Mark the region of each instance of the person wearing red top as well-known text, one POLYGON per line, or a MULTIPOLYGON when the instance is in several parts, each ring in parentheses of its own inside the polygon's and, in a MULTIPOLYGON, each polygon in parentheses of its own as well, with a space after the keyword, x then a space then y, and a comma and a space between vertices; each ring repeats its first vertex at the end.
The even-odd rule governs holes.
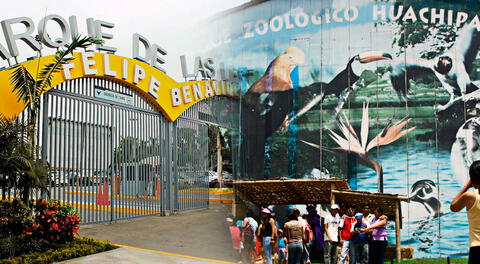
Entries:
POLYGON ((241 248, 240 244, 242 239, 241 238, 241 232, 239 227, 235 225, 235 224, 232 218, 226 218, 227 223, 229 227, 230 234, 231 236, 233 249, 237 252, 239 257, 240 257, 240 252, 241 248))
POLYGON ((354 216, 355 214, 355 209, 351 207, 349 207, 346 212, 346 215, 343 215, 342 219, 339 226, 339 229, 341 229, 340 242, 342 246, 340 257, 340 264, 345 264, 347 259, 347 255, 349 255, 350 251, 350 240, 352 239, 353 235, 351 231, 352 224, 354 224, 356 220, 354 216))

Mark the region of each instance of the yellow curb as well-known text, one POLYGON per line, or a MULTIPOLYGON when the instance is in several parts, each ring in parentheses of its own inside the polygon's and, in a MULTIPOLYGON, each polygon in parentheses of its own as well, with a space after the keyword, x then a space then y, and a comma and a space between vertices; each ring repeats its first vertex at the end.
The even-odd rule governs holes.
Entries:
POLYGON ((209 202, 214 203, 221 203, 232 204, 233 202, 233 200, 223 199, 209 199, 209 202))
MULTIPOLYGON (((115 198, 135 199, 139 198, 155 200, 160 199, 160 197, 152 196, 138 195, 140 196, 132 195, 125 195, 117 194, 113 196, 117 197, 115 198)), ((89 192, 75 191, 70 191, 64 190, 63 192, 67 194, 84 195, 91 196, 95 196, 98 194, 96 193, 89 192)), ((195 193, 196 194, 202 194, 206 193, 205 191, 197 190, 181 190, 178 192, 183 193, 187 193, 191 194, 195 193)), ((233 192, 231 193, 225 192, 227 193, 220 193, 223 194, 233 194, 233 192)), ((109 194, 108 197, 111 197, 111 194, 109 194)))
MULTIPOLYGON (((78 203, 64 202, 60 201, 60 204, 70 206, 75 209, 80 209, 99 211, 106 211, 110 212, 111 210, 111 206, 104 205, 90 204, 82 204, 78 203)), ((135 208, 115 207, 114 210, 115 212, 133 214, 144 215, 157 214, 161 213, 160 210, 143 209, 135 208)))
POLYGON ((234 262, 230 262, 212 259, 205 258, 192 256, 174 253, 167 252, 155 250, 140 248, 129 246, 117 244, 112 244, 115 246, 123 248, 131 249, 161 254, 166 255, 179 257, 186 258, 203 261, 218 263, 227 264, 235 264, 234 262))
POLYGON ((232 188, 209 188, 209 193, 212 194, 233 194, 233 192, 232 188))
MULTIPOLYGON (((115 198, 136 199, 139 198, 145 199, 158 200, 161 198, 159 197, 154 196, 150 196, 138 195, 140 196, 132 195, 114 195, 115 198)), ((65 190, 64 193, 69 194, 93 196, 95 196, 98 194, 96 193, 89 192, 73 191, 69 191, 65 190)), ((108 197, 111 198, 111 196, 109 193, 108 197)))
POLYGON ((224 191, 226 192, 209 192, 209 194, 220 195, 231 195, 234 193, 232 192, 224 191))
MULTIPOLYGON (((121 195, 115 195, 115 198, 134 199, 142 198, 143 199, 159 200, 161 198, 157 197, 145 196, 141 196, 121 195)), ((91 196, 95 196, 98 194, 94 193, 85 192, 71 191, 64 191, 64 193, 69 194, 75 194, 91 196)), ((228 203, 232 203, 232 199, 215 199, 213 198, 208 200, 213 203, 223 203, 221 202, 228 203)), ((179 197, 180 200, 185 201, 205 201, 208 199, 198 198, 179 197)), ((111 198, 111 195, 109 195, 109 198, 111 198)))

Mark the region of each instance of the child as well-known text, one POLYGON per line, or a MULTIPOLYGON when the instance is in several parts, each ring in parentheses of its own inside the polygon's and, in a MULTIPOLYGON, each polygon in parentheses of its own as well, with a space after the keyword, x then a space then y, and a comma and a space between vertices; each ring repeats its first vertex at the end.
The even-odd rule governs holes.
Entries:
POLYGON ((227 224, 228 224, 231 236, 233 249, 236 251, 240 252, 241 234, 241 232, 239 228, 234 223, 232 218, 226 218, 227 224))
POLYGON ((352 226, 351 232, 354 234, 351 240, 350 245, 351 257, 349 263, 356 264, 365 264, 369 263, 368 250, 369 252, 368 246, 368 242, 369 238, 367 233, 365 232, 365 228, 367 228, 366 224, 363 220, 364 217, 362 213, 357 213, 355 216, 356 222, 352 226))
POLYGON ((287 246, 283 233, 283 231, 284 230, 280 229, 278 231, 279 238, 278 243, 278 258, 279 264, 286 264, 288 259, 287 246))

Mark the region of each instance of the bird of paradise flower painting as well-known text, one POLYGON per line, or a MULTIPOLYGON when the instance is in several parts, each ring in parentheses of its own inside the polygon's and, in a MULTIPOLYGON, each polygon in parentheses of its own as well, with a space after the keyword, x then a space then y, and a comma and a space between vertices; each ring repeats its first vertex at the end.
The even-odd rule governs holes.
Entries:
POLYGON ((369 112, 368 104, 364 104, 359 138, 349 121, 344 115, 340 115, 337 120, 337 124, 343 137, 329 128, 328 131, 331 138, 337 143, 338 147, 327 148, 310 142, 302 141, 304 143, 313 147, 326 150, 335 153, 348 153, 356 155, 359 157, 359 163, 375 171, 378 177, 379 187, 379 191, 383 193, 383 167, 379 162, 369 157, 369 152, 376 147, 378 147, 390 144, 396 141, 416 128, 416 126, 404 129, 412 118, 408 117, 405 117, 394 123, 392 118, 379 134, 367 143, 369 134, 369 112))

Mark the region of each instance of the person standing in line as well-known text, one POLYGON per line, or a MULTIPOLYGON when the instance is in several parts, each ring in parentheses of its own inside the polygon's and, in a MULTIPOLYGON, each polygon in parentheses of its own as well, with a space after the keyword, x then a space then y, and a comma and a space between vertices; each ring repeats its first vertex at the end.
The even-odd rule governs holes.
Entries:
POLYGON ((364 204, 362 208, 363 218, 363 220, 367 226, 367 227, 371 225, 373 220, 374 216, 375 215, 371 214, 371 209, 369 205, 368 204, 364 204))
MULTIPOLYGON (((350 247, 351 241, 350 241, 353 235, 351 230, 353 226, 351 225, 355 223, 355 209, 351 207, 349 207, 346 211, 346 215, 343 215, 339 227, 341 231, 340 236, 340 244, 342 248, 340 256, 340 264, 345 264, 347 259, 347 255, 352 255, 350 252, 350 247)), ((350 256, 350 260, 352 259, 350 256)), ((353 262, 348 262, 351 263, 353 262)))
POLYGON ((337 248, 339 244, 339 236, 338 232, 340 220, 338 214, 339 206, 334 203, 331 207, 331 213, 325 217, 325 221, 324 228, 325 232, 324 237, 325 241, 324 254, 324 258, 325 264, 337 264, 337 248))
POLYGON ((229 218, 226 218, 227 225, 229 226, 230 236, 231 234, 232 245, 233 249, 237 252, 240 257, 241 257, 241 232, 239 227, 234 223, 233 219, 228 217, 229 218))
POLYGON ((351 252, 350 256, 351 256, 349 264, 368 264, 369 259, 368 254, 369 254, 368 249, 369 235, 365 232, 360 231, 368 227, 363 220, 363 214, 358 212, 355 216, 356 222, 352 223, 351 230, 353 236, 350 243, 351 252))
POLYGON ((264 208, 261 212, 261 222, 258 228, 257 232, 257 236, 262 238, 262 245, 264 252, 265 264, 272 264, 272 247, 275 242, 276 237, 275 236, 277 232, 276 229, 275 222, 273 218, 271 218, 271 212, 268 208, 264 208))
POLYGON ((369 263, 374 264, 384 264, 384 258, 385 252, 388 242, 387 233, 386 229, 387 217, 383 214, 383 210, 381 208, 377 208, 373 211, 375 216, 370 226, 365 229, 359 231, 370 233, 371 231, 371 241, 369 244, 369 250, 368 248, 369 256, 369 263))
POLYGON ((324 247, 324 235, 323 228, 321 222, 321 218, 316 209, 316 204, 312 204, 306 206, 307 212, 308 210, 308 215, 306 219, 311 228, 313 232, 313 240, 310 247, 308 247, 309 253, 311 259, 318 259, 324 247))
POLYGON ((458 212, 466 207, 469 226, 469 255, 468 264, 475 264, 480 263, 480 196, 479 192, 480 184, 480 161, 474 161, 469 168, 469 179, 461 190, 453 200, 450 206, 450 210, 453 212, 458 212), (475 189, 473 191, 469 191, 470 187, 475 189))
POLYGON ((312 229, 308 227, 308 223, 306 219, 304 219, 297 208, 293 208, 292 211, 297 217, 297 219, 302 226, 304 235, 303 242, 303 252, 302 261, 307 264, 311 264, 310 257, 310 253, 306 244, 307 240, 306 242, 307 236, 313 235, 312 234, 312 229))
POLYGON ((253 255, 256 243, 255 235, 258 227, 258 223, 256 221, 253 217, 253 213, 250 209, 244 219, 241 227, 243 231, 242 234, 242 254, 243 262, 247 264, 253 263, 253 255))
MULTIPOLYGON (((370 205, 366 204, 365 203, 362 207, 363 221, 366 225, 368 227, 370 226, 374 217, 373 213, 372 215, 371 213, 371 209, 370 205)), ((366 233, 368 234, 369 243, 366 246, 368 251, 369 244, 370 246, 370 242, 371 236, 370 238, 370 233, 366 233)), ((369 255, 367 255, 367 259, 366 260, 368 264, 369 262, 369 255)))
POLYGON ((275 232, 274 237, 277 238, 274 243, 271 244, 271 248, 273 260, 275 260, 276 257, 278 257, 278 238, 279 236, 278 231, 280 228, 279 224, 276 217, 276 213, 272 211, 271 212, 271 217, 274 221, 275 225, 275 232))
POLYGON ((304 249, 303 247, 304 229, 303 225, 299 221, 295 209, 292 209, 288 215, 288 222, 284 225, 285 233, 285 238, 288 245, 288 264, 302 264, 302 257, 304 249))
POLYGON ((278 260, 279 264, 286 264, 288 260, 287 245, 286 240, 284 237, 284 233, 282 229, 278 229, 278 260))

